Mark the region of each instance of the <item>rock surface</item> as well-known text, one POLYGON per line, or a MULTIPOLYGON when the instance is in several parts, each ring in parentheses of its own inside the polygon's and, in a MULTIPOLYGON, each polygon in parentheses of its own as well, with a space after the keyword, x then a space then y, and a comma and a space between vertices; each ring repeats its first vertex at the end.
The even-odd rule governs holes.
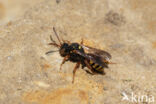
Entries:
POLYGON ((156 100, 156 25, 156 0, 85 0, 13 0, 15 1, 7 0, 1 0, 0 3, 0 79, 0 104, 117 104, 148 103, 154 103, 153 100, 156 100), (64 39, 73 42, 80 42, 82 37, 84 38, 84 42, 90 46, 106 50, 112 55, 112 61, 118 63, 109 65, 109 69, 105 69, 106 74, 105 76, 97 75, 92 76, 80 68, 77 72, 74 85, 71 83, 72 79, 72 71, 75 64, 70 62, 64 64, 61 71, 59 69, 62 58, 57 52, 50 55, 45 55, 46 52, 52 49, 56 51, 56 48, 47 45, 50 41, 49 36, 54 34, 52 30, 53 25, 55 27, 59 35, 64 39), (133 93, 137 95, 136 100, 131 99, 133 93), (129 100, 122 100, 125 94, 128 96, 129 100), (148 99, 140 99, 142 95, 146 95, 148 99))

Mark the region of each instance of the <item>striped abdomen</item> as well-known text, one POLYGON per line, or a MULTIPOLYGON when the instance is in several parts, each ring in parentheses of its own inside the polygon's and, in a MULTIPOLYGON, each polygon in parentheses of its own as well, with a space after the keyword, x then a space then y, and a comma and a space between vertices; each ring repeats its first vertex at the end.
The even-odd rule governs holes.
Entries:
POLYGON ((104 74, 102 73, 104 73, 104 69, 103 68, 105 67, 98 65, 100 64, 95 63, 91 60, 90 59, 89 63, 93 70, 94 71, 98 73, 104 74))

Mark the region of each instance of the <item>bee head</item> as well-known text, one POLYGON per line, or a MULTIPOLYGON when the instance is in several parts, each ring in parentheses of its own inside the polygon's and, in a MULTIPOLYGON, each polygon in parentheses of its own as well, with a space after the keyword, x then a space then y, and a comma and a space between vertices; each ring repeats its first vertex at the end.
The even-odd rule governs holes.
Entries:
POLYGON ((63 43, 60 48, 59 52, 62 57, 64 57, 69 54, 70 50, 69 52, 69 45, 67 43, 63 43))

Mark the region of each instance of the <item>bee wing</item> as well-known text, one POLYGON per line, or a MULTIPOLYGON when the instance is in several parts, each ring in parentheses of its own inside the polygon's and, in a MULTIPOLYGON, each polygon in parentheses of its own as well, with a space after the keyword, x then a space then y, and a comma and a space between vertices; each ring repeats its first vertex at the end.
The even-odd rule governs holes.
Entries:
POLYGON ((82 46, 85 51, 85 53, 81 52, 78 50, 76 50, 76 53, 84 57, 89 60, 93 61, 95 63, 100 65, 104 67, 108 67, 109 60, 111 59, 111 56, 108 52, 94 48, 86 46, 82 46))
POLYGON ((93 54, 98 57, 101 57, 102 59, 107 61, 107 60, 111 59, 111 55, 107 52, 106 51, 94 48, 88 46, 82 45, 82 46, 85 51, 85 53, 93 54))

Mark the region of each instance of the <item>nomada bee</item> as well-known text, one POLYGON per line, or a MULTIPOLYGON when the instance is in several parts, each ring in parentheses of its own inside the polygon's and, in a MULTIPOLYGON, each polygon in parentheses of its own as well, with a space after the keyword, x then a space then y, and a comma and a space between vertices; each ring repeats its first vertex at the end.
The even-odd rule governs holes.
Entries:
MULTIPOLYGON (((98 49, 83 45, 83 39, 80 44, 78 43, 71 43, 62 39, 60 39, 54 27, 53 26, 53 30, 59 42, 60 43, 56 43, 55 39, 54 41, 51 35, 49 36, 52 42, 48 44, 51 45, 58 48, 58 49, 60 56, 64 57, 64 58, 60 66, 60 71, 62 68, 62 66, 65 62, 70 61, 76 63, 76 64, 73 70, 73 74, 72 83, 74 83, 75 75, 75 74, 77 70, 80 66, 81 65, 83 70, 86 67, 91 70, 86 70, 86 72, 94 75, 95 74, 100 74, 105 75, 104 68, 108 68, 108 64, 115 64, 111 62, 110 63, 111 55, 109 53, 103 50, 98 49)), ((48 54, 54 52, 58 52, 56 51, 49 51, 45 53, 48 54)))

